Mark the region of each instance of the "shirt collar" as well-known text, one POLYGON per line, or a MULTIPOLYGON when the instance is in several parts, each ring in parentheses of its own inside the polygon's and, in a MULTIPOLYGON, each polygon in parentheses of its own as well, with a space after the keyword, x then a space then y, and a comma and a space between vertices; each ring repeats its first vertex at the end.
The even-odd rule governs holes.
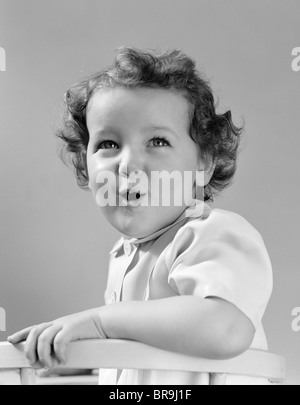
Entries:
POLYGON ((136 245, 140 244, 156 239, 160 236, 178 223, 182 221, 187 218, 200 218, 204 219, 208 217, 211 207, 203 201, 199 200, 194 200, 193 204, 187 208, 179 218, 171 224, 161 229, 146 237, 142 238, 129 238, 124 235, 117 241, 113 248, 108 254, 112 254, 120 250, 121 247, 123 247, 124 243, 136 245))

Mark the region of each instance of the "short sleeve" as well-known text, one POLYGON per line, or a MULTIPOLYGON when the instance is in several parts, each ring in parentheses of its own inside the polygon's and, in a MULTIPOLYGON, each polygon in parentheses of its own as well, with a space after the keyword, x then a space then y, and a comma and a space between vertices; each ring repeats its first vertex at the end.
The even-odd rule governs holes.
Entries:
POLYGON ((266 248, 262 238, 255 228, 239 215, 228 211, 215 209, 211 211, 210 215, 206 220, 197 219, 190 221, 178 231, 173 241, 168 257, 169 262, 168 266, 169 270, 168 281, 169 285, 180 295, 195 295, 203 298, 212 297, 218 297, 232 303, 248 317, 257 329, 261 321, 272 291, 272 268, 266 248))

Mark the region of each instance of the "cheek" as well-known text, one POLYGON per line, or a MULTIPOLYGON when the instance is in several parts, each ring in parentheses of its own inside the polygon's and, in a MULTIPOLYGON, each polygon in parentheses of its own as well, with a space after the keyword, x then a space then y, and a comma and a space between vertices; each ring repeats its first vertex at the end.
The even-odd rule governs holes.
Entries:
POLYGON ((113 210, 117 203, 117 177, 112 169, 108 168, 107 162, 100 161, 93 157, 89 161, 88 165, 89 181, 89 187, 92 192, 94 199, 96 203, 100 208, 104 208, 108 205, 112 206, 113 210))
POLYGON ((176 169, 174 170, 177 170, 181 172, 183 179, 186 173, 187 174, 189 178, 191 176, 194 180, 196 176, 196 172, 198 169, 198 162, 197 158, 195 154, 189 153, 191 154, 185 154, 187 155, 181 157, 181 160, 179 157, 176 165, 176 169))
POLYGON ((97 173, 94 167, 88 159, 87 164, 87 166, 89 182, 89 188, 94 194, 96 187, 96 179, 97 173))
POLYGON ((106 162, 101 159, 96 154, 87 157, 87 165, 89 178, 92 185, 95 186, 96 184, 97 176, 101 173, 108 172, 112 172, 111 168, 108 166, 107 162, 106 162))

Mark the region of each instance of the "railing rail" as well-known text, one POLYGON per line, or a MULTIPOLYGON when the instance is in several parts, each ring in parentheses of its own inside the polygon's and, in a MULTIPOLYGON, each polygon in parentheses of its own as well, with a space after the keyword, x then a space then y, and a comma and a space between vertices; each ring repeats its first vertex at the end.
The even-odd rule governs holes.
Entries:
MULTIPOLYGON (((189 356, 177 353, 170 352, 156 348, 137 342, 122 340, 84 340, 71 343, 68 349, 68 363, 63 366, 55 365, 56 368, 88 369, 105 368, 182 371, 211 373, 212 375, 229 374, 268 378, 272 383, 282 383, 286 375, 285 359, 280 356, 262 350, 249 350, 237 357, 226 360, 213 360, 189 356)), ((0 342, 0 369, 20 369, 22 384, 33 384, 34 378, 34 371, 27 361, 24 350, 24 342, 14 346, 6 342, 0 342)), ((34 367, 39 368, 38 364, 34 367)))

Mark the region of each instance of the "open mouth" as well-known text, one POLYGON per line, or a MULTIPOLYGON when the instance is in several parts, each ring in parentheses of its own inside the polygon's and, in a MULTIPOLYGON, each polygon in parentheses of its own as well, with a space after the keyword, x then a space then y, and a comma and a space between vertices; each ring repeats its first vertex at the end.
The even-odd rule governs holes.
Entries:
POLYGON ((126 190, 126 191, 122 193, 118 193, 119 199, 119 204, 120 206, 124 206, 137 207, 141 205, 144 200, 144 198, 142 197, 146 196, 147 193, 142 194, 141 191, 135 192, 137 191, 131 192, 128 190, 126 190))
POLYGON ((141 194, 139 192, 135 193, 137 192, 130 193, 128 190, 127 193, 127 201, 136 201, 140 199, 141 198, 141 194))

